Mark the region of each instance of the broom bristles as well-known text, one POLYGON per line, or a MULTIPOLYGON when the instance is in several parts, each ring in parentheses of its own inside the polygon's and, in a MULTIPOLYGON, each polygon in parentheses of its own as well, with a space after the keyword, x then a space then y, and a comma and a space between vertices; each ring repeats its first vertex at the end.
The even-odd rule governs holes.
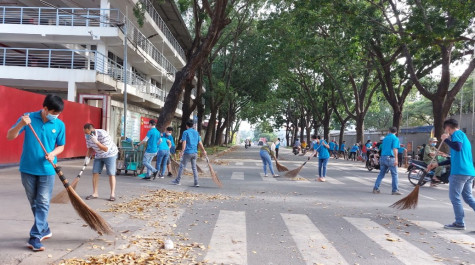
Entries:
POLYGON ((208 161, 208 165, 212 179, 216 185, 220 188, 222 188, 222 184, 220 180, 215 172, 212 167, 210 163, 208 161))
POLYGON ((275 159, 276 165, 276 167, 279 172, 289 171, 290 170, 286 167, 282 165, 276 160, 275 159))
POLYGON ((99 215, 90 208, 79 196, 70 185, 66 190, 72 205, 78 214, 90 227, 92 229, 102 234, 112 234, 113 232, 111 228, 107 222, 99 215))
POLYGON ((389 207, 396 208, 402 210, 409 209, 413 209, 417 207, 418 201, 419 185, 416 185, 416 186, 412 192, 404 198, 396 202, 389 207))
POLYGON ((297 168, 287 172, 284 176, 287 177, 291 178, 295 178, 299 173, 303 167, 306 163, 306 162, 304 163, 300 166, 297 168))
POLYGON ((196 165, 198 173, 203 173, 203 169, 197 164, 196 165))
MULTIPOLYGON (((69 198, 68 191, 65 189, 64 189, 51 199, 51 203, 61 204, 65 204, 69 202, 69 198)), ((80 178, 78 177, 76 177, 70 185, 73 189, 76 189, 78 183, 80 178)))
POLYGON ((171 166, 172 174, 176 176, 178 174, 179 164, 176 160, 172 159, 171 162, 171 166))

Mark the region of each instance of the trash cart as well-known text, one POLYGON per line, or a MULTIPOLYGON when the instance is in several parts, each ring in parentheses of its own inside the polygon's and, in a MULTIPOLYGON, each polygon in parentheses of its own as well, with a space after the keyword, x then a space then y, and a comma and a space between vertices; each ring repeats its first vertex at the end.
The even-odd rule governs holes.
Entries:
POLYGON ((119 149, 119 156, 117 160, 117 170, 116 175, 120 175, 123 170, 126 175, 129 172, 133 172, 133 175, 136 176, 138 175, 138 171, 143 169, 142 158, 143 160, 143 152, 144 148, 142 145, 137 148, 136 145, 139 142, 135 143, 131 142, 132 141, 122 140, 119 149))

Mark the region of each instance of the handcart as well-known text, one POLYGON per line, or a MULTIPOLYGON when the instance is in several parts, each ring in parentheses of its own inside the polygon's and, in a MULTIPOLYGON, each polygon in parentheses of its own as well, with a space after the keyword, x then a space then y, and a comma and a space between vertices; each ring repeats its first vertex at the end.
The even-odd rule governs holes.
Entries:
POLYGON ((136 143, 126 140, 122 140, 119 149, 119 156, 117 160, 117 169, 116 175, 120 175, 122 169, 126 175, 129 171, 133 172, 133 175, 136 176, 138 175, 137 171, 143 170, 143 162, 142 164, 144 150, 144 146, 140 144, 137 148, 136 143))

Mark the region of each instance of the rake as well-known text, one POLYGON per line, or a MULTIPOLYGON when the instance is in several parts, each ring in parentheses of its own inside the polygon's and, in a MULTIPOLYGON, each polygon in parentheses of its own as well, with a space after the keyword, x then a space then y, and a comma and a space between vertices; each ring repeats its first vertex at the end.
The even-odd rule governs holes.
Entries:
MULTIPOLYGON (((51 161, 48 160, 54 168, 56 173, 63 184, 66 190, 72 205, 80 217, 88 224, 90 228, 96 231, 101 234, 112 234, 113 232, 109 224, 99 215, 88 206, 79 196, 72 187, 64 176, 63 172, 61 171, 61 167, 57 166, 51 161)), ((48 154, 45 148, 32 126, 29 123, 29 127, 46 155, 48 154)))

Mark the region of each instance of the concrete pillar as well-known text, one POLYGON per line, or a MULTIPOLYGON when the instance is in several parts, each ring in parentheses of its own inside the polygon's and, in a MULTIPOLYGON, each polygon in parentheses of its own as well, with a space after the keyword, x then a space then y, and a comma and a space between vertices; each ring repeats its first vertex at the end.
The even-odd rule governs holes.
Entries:
POLYGON ((77 89, 75 81, 68 81, 68 91, 67 100, 72 102, 76 102, 76 95, 77 89))
MULTIPOLYGON (((110 1, 108 0, 102 0, 100 1, 101 15, 101 27, 106 27, 111 26, 107 23, 109 23, 110 13, 110 1)), ((115 12, 113 15, 116 16, 115 12)), ((117 19, 117 17, 113 17, 116 19, 117 19)))

